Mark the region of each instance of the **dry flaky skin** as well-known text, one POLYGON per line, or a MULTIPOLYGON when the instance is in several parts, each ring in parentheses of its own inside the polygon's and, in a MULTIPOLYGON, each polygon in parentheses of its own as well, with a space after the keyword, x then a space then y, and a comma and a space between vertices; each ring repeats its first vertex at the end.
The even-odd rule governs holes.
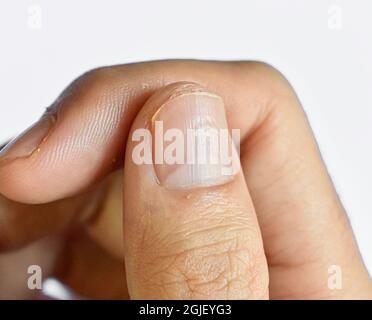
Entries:
POLYGON ((158 201, 146 207, 135 208, 135 213, 142 212, 140 233, 133 238, 129 233, 128 237, 132 242, 129 251, 142 251, 141 256, 133 258, 129 265, 137 272, 135 278, 139 283, 135 284, 134 297, 143 297, 153 299, 201 299, 262 298, 267 297, 268 287, 267 264, 259 240, 255 238, 255 225, 247 213, 247 208, 234 205, 234 200, 216 190, 207 195, 201 194, 193 194, 191 199, 187 197, 177 198, 173 203, 158 201), (189 207, 190 200, 196 204, 189 207), (167 223, 161 223, 166 217, 167 223))
MULTIPOLYGON (((142 219, 130 218, 130 211, 125 210, 124 238, 126 247, 127 274, 131 298, 161 297, 168 298, 226 298, 239 297, 260 298, 267 297, 268 271, 270 280, 269 289, 270 298, 314 299, 321 298, 372 298, 371 281, 358 252, 346 215, 328 176, 302 108, 292 88, 278 71, 264 63, 245 62, 161 61, 156 62, 108 67, 90 71, 72 83, 51 107, 56 117, 53 128, 37 153, 0 165, 0 191, 6 204, 0 215, 1 222, 0 243, 1 250, 10 250, 51 234, 89 228, 89 236, 83 232, 83 237, 93 238, 109 255, 119 256, 122 251, 122 237, 117 235, 106 236, 111 226, 121 225, 122 216, 116 212, 121 206, 122 197, 119 191, 115 197, 109 192, 117 188, 112 187, 101 192, 94 190, 108 173, 123 166, 124 148, 135 117, 152 94, 166 85, 178 81, 193 81, 224 98, 229 127, 242 129, 241 159, 244 176, 254 207, 245 202, 230 206, 229 188, 233 188, 234 182, 203 195, 185 193, 171 204, 160 194, 151 195, 142 185, 138 186, 138 201, 130 203, 131 210, 142 213, 142 219), (327 286, 327 271, 330 264, 342 267, 343 283, 342 290, 330 290, 327 286), (90 200, 105 192, 109 193, 105 206, 90 200), (211 208, 211 202, 226 212, 217 216, 211 208), (256 214, 265 250, 264 255, 260 238, 254 218, 256 214), (167 216, 163 206, 174 205, 167 216), (56 219, 49 218, 48 211, 56 215, 56 219), (193 201, 196 206, 181 205, 193 201), (21 205, 15 202, 31 203, 35 205, 21 205), (83 210, 85 219, 79 218, 83 210)), ((90 272, 90 266, 83 266, 68 284, 79 288, 78 278, 93 281, 101 275, 90 272)), ((124 194, 141 182, 132 179, 125 185, 124 194)), ((121 261, 117 260, 107 270, 116 270, 121 261)), ((83 254, 86 250, 76 242, 72 242, 83 254)), ((98 250, 94 257, 98 260, 102 251, 98 250)), ((96 285, 104 292, 101 282, 96 285)), ((125 287, 121 296, 126 297, 125 287)), ((115 179, 121 179, 120 173, 115 179)))

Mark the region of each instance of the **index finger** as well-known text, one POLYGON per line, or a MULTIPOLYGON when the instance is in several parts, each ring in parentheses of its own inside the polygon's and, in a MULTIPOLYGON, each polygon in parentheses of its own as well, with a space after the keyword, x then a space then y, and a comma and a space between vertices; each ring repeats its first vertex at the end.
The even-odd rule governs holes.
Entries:
POLYGON ((253 122, 261 113, 260 105, 264 105, 270 90, 270 83, 262 83, 248 90, 241 86, 236 86, 237 70, 233 63, 191 61, 160 61, 154 62, 102 68, 87 73, 72 83, 52 105, 38 122, 5 148, 0 155, 0 193, 13 200, 25 203, 45 203, 75 195, 101 179, 109 172, 122 165, 126 140, 130 126, 135 116, 150 94, 166 84, 183 80, 188 80, 200 83, 208 89, 218 92, 226 101, 228 116, 232 117, 236 127, 249 127, 244 117, 235 116, 241 113, 250 113, 248 120, 253 122), (232 103, 235 96, 242 96, 248 106, 232 103))

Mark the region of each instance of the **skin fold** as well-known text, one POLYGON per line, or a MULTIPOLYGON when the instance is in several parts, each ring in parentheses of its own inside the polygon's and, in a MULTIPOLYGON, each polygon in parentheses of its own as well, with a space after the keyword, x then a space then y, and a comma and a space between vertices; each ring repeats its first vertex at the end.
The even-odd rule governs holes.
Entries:
MULTIPOLYGON (((323 162, 300 102, 293 89, 280 72, 261 62, 222 62, 179 60, 170 60, 106 67, 92 70, 72 82, 48 109, 41 121, 48 119, 48 134, 39 137, 36 147, 20 139, 0 154, 0 284, 1 298, 11 292, 11 298, 29 298, 33 293, 18 289, 19 275, 12 266, 23 266, 26 251, 32 262, 43 266, 43 275, 56 277, 81 296, 97 299, 372 299, 372 285, 354 239, 348 219, 323 162), (230 128, 239 128, 241 133, 240 158, 241 168, 233 180, 216 186, 207 186, 190 190, 169 190, 155 179, 152 166, 135 166, 130 156, 134 146, 131 135, 135 129, 148 126, 156 112, 172 97, 171 92, 183 90, 184 86, 222 98, 227 123, 230 128), (328 285, 329 269, 333 265, 342 269, 342 289, 331 290, 328 285), (23 150, 14 150, 21 143, 23 150)), ((30 132, 22 136, 30 140, 30 132)))

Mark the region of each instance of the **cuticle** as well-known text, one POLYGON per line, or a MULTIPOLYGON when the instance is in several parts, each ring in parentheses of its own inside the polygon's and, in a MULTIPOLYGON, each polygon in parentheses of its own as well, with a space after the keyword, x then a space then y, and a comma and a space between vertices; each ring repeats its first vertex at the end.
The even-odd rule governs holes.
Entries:
POLYGON ((49 109, 49 107, 40 118, 39 121, 49 121, 50 123, 48 132, 35 149, 33 150, 28 154, 24 156, 20 156, 12 158, 8 158, 5 156, 2 160, 0 157, 0 166, 3 166, 14 161, 21 159, 27 159, 31 157, 35 154, 40 152, 41 150, 42 145, 47 141, 53 130, 53 128, 57 120, 56 112, 53 110, 47 110, 49 109))
POLYGON ((167 98, 160 106, 155 112, 152 117, 151 120, 152 124, 154 122, 157 116, 164 107, 165 107, 171 102, 175 100, 184 96, 194 95, 203 96, 207 96, 211 97, 216 98, 223 101, 223 99, 219 96, 215 94, 209 92, 204 89, 199 88, 201 89, 195 90, 181 90, 172 94, 169 96, 167 98))

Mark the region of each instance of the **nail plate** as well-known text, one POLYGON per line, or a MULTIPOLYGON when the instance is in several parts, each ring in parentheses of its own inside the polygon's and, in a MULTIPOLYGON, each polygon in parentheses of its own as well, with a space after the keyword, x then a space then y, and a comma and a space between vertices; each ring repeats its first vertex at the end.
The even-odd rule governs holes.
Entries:
POLYGON ((54 122, 54 117, 49 114, 42 117, 38 122, 31 126, 18 136, 7 144, 0 152, 0 163, 4 163, 20 158, 28 157, 40 148, 40 145, 44 142, 47 137, 54 122))
POLYGON ((167 188, 172 189, 192 188, 219 185, 226 183, 232 180, 240 167, 239 157, 229 134, 224 105, 222 98, 206 91, 197 90, 193 91, 188 90, 184 93, 180 92, 172 96, 161 106, 152 119, 153 155, 155 170, 159 183, 167 188), (229 155, 221 154, 229 151, 229 155), (227 164, 225 159, 229 160, 227 164))

